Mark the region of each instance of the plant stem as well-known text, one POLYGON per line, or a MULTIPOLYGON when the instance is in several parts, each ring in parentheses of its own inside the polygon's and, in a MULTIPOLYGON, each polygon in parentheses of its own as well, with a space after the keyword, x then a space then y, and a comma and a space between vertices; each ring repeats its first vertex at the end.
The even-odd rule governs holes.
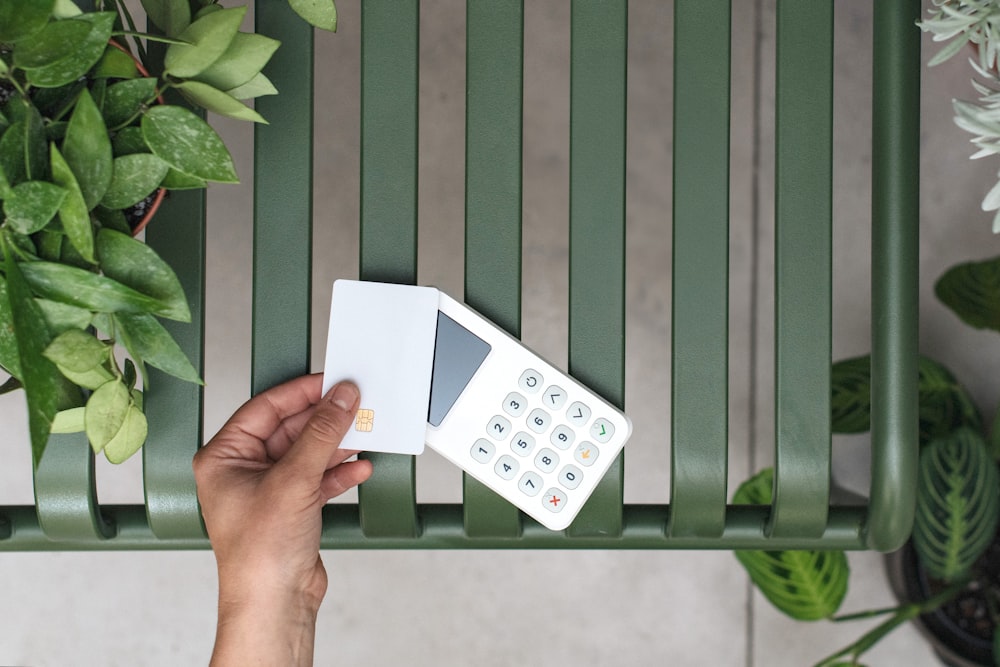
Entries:
MULTIPOLYGON (((116 0, 116 5, 120 13, 124 18, 129 28, 133 33, 137 33, 137 28, 132 16, 123 0, 116 0)), ((139 59, 144 65, 147 61, 145 48, 138 36, 133 35, 133 39, 139 59)))
POLYGON ((52 117, 50 122, 58 122, 68 113, 75 107, 80 95, 85 87, 85 84, 80 84, 77 91, 73 94, 68 102, 52 117))
POLYGON ((12 70, 5 79, 20 93, 23 102, 27 105, 27 99, 28 97, 26 89, 20 85, 20 84, 13 75, 12 70))
MULTIPOLYGON (((970 578, 966 577, 953 583, 936 595, 924 601, 906 604, 894 609, 890 608, 850 615, 856 618, 865 618, 884 613, 894 612, 892 616, 862 636, 858 640, 837 652, 816 663, 815 667, 830 667, 841 657, 849 655, 853 661, 857 662, 861 655, 870 649, 879 641, 894 630, 900 625, 920 615, 932 612, 951 599, 967 586, 970 578)), ((840 620, 848 620, 848 617, 841 617, 840 620)))
POLYGON ((890 607, 853 613, 831 617, 829 620, 836 623, 853 621, 858 620, 862 620, 900 611, 905 605, 890 607))
POLYGON ((163 36, 155 35, 130 30, 115 31, 110 34, 113 36, 129 36, 145 38, 146 40, 170 44, 177 44, 182 45, 187 44, 187 42, 163 36))

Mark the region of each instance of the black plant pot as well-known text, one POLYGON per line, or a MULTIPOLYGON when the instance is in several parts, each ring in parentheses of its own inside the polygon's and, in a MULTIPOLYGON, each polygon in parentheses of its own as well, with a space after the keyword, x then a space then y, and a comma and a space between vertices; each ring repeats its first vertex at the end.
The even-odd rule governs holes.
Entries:
MULTIPOLYGON (((942 663, 950 667, 993 667, 992 635, 995 629, 982 589, 985 581, 990 581, 994 587, 1000 586, 1000 540, 996 538, 977 563, 976 569, 982 574, 953 599, 934 611, 914 619, 917 628, 927 640, 942 663)), ((901 603, 927 600, 947 585, 930 577, 919 564, 912 542, 907 542, 901 550, 885 555, 885 566, 892 590, 901 603)))

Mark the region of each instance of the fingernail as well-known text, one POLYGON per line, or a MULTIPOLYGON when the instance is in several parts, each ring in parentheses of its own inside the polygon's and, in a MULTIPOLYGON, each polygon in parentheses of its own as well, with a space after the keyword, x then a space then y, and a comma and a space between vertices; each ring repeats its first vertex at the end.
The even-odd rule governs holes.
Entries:
POLYGON ((349 410, 357 400, 359 396, 359 392, 356 386, 349 382, 342 382, 336 386, 330 399, 336 406, 343 410, 349 410))

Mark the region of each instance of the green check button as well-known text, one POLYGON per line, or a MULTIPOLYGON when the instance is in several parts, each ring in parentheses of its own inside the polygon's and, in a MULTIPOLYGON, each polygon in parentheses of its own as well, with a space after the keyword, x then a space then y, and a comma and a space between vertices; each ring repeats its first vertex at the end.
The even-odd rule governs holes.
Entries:
POLYGON ((606 443, 613 437, 615 429, 613 425, 607 419, 599 418, 594 421, 591 427, 591 437, 595 440, 601 443, 606 443))

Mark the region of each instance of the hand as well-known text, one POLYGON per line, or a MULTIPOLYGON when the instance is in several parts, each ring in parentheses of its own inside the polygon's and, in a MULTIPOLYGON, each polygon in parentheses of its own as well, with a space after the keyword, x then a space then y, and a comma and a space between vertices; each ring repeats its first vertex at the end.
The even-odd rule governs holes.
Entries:
POLYGON ((262 393, 247 402, 195 456, 193 466, 205 524, 216 557, 219 576, 219 624, 212 664, 249 664, 247 660, 276 664, 311 664, 315 618, 327 588, 327 575, 319 554, 323 504, 369 478, 372 470, 370 461, 344 461, 357 452, 339 450, 340 442, 351 426, 360 401, 358 389, 346 381, 334 386, 326 396, 320 398, 322 379, 319 375, 303 376, 262 393))

